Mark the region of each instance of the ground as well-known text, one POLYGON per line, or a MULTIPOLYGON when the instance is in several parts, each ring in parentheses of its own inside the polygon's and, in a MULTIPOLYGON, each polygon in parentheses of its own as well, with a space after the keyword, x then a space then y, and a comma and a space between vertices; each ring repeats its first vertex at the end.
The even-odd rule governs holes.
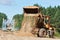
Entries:
POLYGON ((36 37, 32 37, 30 36, 31 37, 27 36, 18 36, 13 33, 19 33, 17 32, 9 32, 1 31, 0 29, 0 40, 60 40, 60 39, 54 38, 44 38, 36 37))

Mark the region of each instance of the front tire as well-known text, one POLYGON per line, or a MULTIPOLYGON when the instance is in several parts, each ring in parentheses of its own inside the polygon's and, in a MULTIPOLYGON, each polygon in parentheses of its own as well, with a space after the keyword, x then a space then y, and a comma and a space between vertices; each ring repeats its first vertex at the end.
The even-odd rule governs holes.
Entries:
POLYGON ((46 37, 46 30, 43 28, 42 27, 39 31, 39 37, 46 37))

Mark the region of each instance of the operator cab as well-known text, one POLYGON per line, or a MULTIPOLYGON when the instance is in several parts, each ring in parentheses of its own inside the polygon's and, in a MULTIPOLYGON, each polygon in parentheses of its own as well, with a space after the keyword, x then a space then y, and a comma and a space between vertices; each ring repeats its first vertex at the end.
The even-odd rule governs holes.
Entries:
POLYGON ((45 24, 49 24, 50 22, 50 17, 49 16, 45 16, 44 20, 45 24))

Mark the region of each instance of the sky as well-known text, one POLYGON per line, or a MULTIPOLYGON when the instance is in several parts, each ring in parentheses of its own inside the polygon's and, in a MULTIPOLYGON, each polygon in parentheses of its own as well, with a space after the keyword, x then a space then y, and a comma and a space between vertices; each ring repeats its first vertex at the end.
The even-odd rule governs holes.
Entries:
POLYGON ((34 4, 38 4, 44 7, 47 7, 52 6, 52 7, 60 5, 60 0, 0 0, 0 12, 5 13, 8 17, 8 19, 12 19, 14 15, 18 14, 22 14, 23 12, 23 7, 26 6, 33 6, 34 4))

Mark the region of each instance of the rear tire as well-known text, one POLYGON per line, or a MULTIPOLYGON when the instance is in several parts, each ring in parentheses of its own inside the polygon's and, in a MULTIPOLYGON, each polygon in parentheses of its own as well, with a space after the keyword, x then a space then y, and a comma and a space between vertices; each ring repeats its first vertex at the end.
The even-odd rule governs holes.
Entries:
POLYGON ((48 33, 49 38, 54 38, 54 31, 53 30, 49 30, 48 33))

